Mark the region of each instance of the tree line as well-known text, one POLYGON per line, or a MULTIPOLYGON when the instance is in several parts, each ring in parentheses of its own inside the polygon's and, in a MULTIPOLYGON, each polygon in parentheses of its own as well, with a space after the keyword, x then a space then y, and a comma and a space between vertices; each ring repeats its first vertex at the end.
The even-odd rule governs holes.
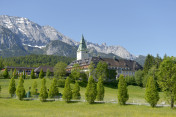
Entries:
MULTIPOLYGON (((28 97, 39 95, 40 101, 44 102, 47 101, 47 98, 57 98, 59 94, 59 92, 56 78, 53 78, 53 80, 50 86, 49 91, 48 90, 46 86, 46 78, 43 78, 41 81, 41 88, 39 93, 38 94, 37 86, 37 82, 35 81, 33 82, 31 91, 26 92, 23 83, 24 85, 24 80, 22 76, 20 76, 18 84, 16 89, 16 85, 14 77, 11 78, 9 86, 9 93, 11 96, 12 98, 15 94, 19 100, 23 100, 28 94, 27 98, 28 97)), ((94 76, 90 76, 87 84, 85 93, 86 101, 90 104, 94 103, 96 99, 98 101, 102 101, 104 100, 105 88, 104 90, 103 80, 101 77, 99 78, 97 84, 95 81, 93 77, 94 76)), ((62 98, 68 103, 72 100, 80 100, 81 98, 80 90, 79 81, 76 80, 75 83, 73 90, 70 85, 71 81, 71 80, 68 76, 65 81, 63 94, 62 98)), ((120 78, 118 86, 119 86, 118 93, 118 98, 119 104, 124 105, 128 99, 129 98, 128 93, 126 82, 122 74, 120 77, 120 78)))
POLYGON ((62 56, 46 55, 25 55, 27 56, 12 57, 6 58, 2 58, 1 56, 0 61, 0 69, 2 69, 6 66, 12 66, 27 67, 38 67, 42 65, 55 66, 55 64, 56 64, 60 61, 65 62, 67 64, 71 63, 74 59, 75 61, 75 58, 73 58, 62 56))

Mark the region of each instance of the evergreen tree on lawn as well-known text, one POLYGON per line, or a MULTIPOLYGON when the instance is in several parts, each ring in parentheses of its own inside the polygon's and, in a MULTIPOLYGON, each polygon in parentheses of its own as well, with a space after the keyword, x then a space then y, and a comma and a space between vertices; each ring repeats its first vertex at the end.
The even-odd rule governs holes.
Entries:
POLYGON ((24 81, 22 77, 22 75, 19 80, 18 87, 17 85, 16 95, 17 95, 19 100, 22 100, 25 96, 25 90, 23 85, 24 81))
POLYGON ((26 79, 26 72, 24 70, 22 74, 23 79, 26 79))
POLYGON ((42 84, 39 97, 40 97, 40 101, 45 102, 48 97, 48 94, 46 84, 46 79, 44 77, 42 80, 42 84))
POLYGON ((118 101, 120 105, 125 105, 126 102, 129 98, 128 92, 127 85, 126 81, 123 75, 120 75, 119 79, 118 88, 118 101))
POLYGON ((5 72, 4 70, 3 75, 5 79, 9 78, 9 74, 7 68, 5 68, 5 72))
POLYGON ((147 82, 145 96, 146 101, 153 107, 155 107, 159 99, 159 95, 157 89, 156 83, 153 77, 149 77, 147 82))
POLYGON ((31 79, 35 79, 35 77, 34 70, 32 68, 31 75, 31 79))
POLYGON ((44 74, 43 69, 41 69, 39 74, 39 78, 42 78, 40 79, 44 78, 44 74))
POLYGON ((49 97, 52 98, 53 98, 59 94, 57 86, 57 82, 56 78, 54 78, 49 90, 49 97))
POLYGON ((89 104, 94 103, 94 102, 96 98, 96 96, 97 94, 95 80, 94 82, 93 76, 90 76, 88 82, 86 89, 85 95, 86 99, 86 100, 89 104))
POLYGON ((47 69, 46 76, 48 79, 51 75, 51 73, 49 69, 47 69))
POLYGON ((70 80, 68 76, 65 82, 65 85, 63 95, 63 99, 68 103, 72 98, 72 93, 70 85, 70 80))
POLYGON ((13 96, 14 95, 16 90, 16 86, 14 77, 12 77, 10 81, 9 88, 9 93, 11 96, 12 98, 13 96))
POLYGON ((103 101, 104 97, 104 92, 103 79, 101 77, 98 79, 97 88, 97 94, 96 99, 99 101, 103 101))
POLYGON ((31 95, 32 94, 33 95, 37 95, 37 83, 38 82, 34 81, 32 87, 31 95))
POLYGON ((80 89, 78 81, 77 80, 73 89, 73 94, 72 95, 73 99, 80 99, 81 97, 80 93, 80 89))
POLYGON ((16 67, 13 72, 13 76, 16 80, 18 77, 18 75, 16 71, 16 67))

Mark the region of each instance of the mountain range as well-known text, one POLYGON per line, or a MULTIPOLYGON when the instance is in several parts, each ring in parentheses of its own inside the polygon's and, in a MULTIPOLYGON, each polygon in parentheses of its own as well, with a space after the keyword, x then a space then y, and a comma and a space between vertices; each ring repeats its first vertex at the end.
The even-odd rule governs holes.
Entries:
MULTIPOLYGON (((33 53, 38 54, 56 55, 72 57, 76 57, 76 53, 79 43, 57 31, 57 30, 50 26, 41 26, 38 24, 33 22, 26 18, 13 16, 1 15, 0 18, 0 55, 5 57, 16 56, 25 55, 33 53)), ((87 41, 87 46, 89 50, 90 55, 95 56, 111 57, 115 56, 119 58, 135 60, 140 59, 129 52, 124 48, 120 46, 107 46, 106 43, 100 44, 102 45, 92 43, 87 41)))

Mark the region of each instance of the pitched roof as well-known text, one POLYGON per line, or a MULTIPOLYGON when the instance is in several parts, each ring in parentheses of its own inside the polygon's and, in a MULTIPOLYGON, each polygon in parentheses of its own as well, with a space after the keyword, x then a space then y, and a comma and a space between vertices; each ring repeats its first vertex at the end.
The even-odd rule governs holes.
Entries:
POLYGON ((137 70, 142 69, 142 66, 135 61, 131 60, 118 59, 112 58, 108 58, 94 57, 90 57, 85 59, 80 60, 76 60, 71 63, 67 66, 67 70, 68 68, 72 68, 74 64, 79 64, 79 66, 89 65, 92 61, 95 65, 97 65, 99 61, 102 61, 107 63, 109 68, 113 68, 111 69, 115 68, 118 69, 116 68, 121 68, 125 70, 126 68, 126 70, 130 70, 134 71, 137 70))
POLYGON ((41 68, 43 71, 43 72, 47 72, 47 68, 48 70, 49 68, 50 72, 54 72, 53 69, 53 67, 49 66, 40 66, 33 71, 35 72, 40 72, 41 68))
POLYGON ((77 51, 87 51, 87 47, 84 39, 84 36, 82 34, 82 39, 81 40, 77 51))
POLYGON ((11 66, 7 66, 4 68, 11 69, 36 69, 36 67, 19 67, 11 66))

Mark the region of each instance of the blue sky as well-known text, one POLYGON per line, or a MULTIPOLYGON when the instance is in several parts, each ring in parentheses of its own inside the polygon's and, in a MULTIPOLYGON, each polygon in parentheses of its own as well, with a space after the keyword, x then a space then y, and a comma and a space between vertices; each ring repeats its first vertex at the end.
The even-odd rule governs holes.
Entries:
POLYGON ((79 42, 83 33, 85 38, 85 39, 91 42, 100 44, 105 42, 108 45, 119 45, 124 47, 131 53, 135 55, 144 55, 151 54, 155 56, 157 53, 162 57, 165 53, 169 56, 176 56, 176 0, 0 0, 1 7, 0 8, 0 15, 4 15, 24 17, 28 18, 32 21, 37 23, 40 25, 49 25, 53 27, 65 35, 79 42))

